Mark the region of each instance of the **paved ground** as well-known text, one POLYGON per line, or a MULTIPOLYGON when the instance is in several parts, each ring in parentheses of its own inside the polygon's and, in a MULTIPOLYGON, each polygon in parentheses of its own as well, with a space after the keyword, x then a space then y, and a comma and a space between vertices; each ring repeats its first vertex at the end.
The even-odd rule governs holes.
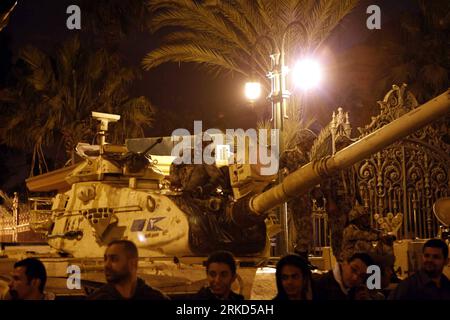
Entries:
POLYGON ((252 289, 250 299, 253 300, 270 300, 274 298, 277 292, 276 286, 275 275, 275 268, 259 268, 256 273, 255 278, 252 289))

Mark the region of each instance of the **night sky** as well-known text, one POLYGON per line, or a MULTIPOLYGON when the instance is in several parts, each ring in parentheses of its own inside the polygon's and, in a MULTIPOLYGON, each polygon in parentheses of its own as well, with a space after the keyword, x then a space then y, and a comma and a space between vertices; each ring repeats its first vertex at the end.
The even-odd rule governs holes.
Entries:
MULTIPOLYGON (((248 128, 256 126, 256 121, 260 118, 268 115, 268 103, 263 103, 252 109, 243 97, 243 87, 246 80, 242 76, 214 78, 190 64, 167 64, 150 71, 143 71, 141 80, 136 81, 133 94, 147 96, 158 109, 154 127, 147 132, 148 136, 169 135, 175 129, 164 123, 163 114, 171 114, 176 118, 177 114, 189 115, 179 121, 188 129, 192 130, 193 120, 204 120, 204 127, 248 128)), ((20 47, 30 44, 42 49, 53 48, 78 31, 71 31, 66 28, 66 8, 72 4, 79 4, 79 0, 19 0, 8 25, 0 34, 0 66, 1 70, 0 85, 8 69, 8 51, 12 53, 11 62, 15 60, 20 47)), ((401 12, 418 9, 408 0, 384 1, 369 1, 363 0, 343 21, 333 32, 328 39, 326 46, 331 55, 337 55, 364 41, 376 32, 388 32, 383 26, 392 26, 401 12), (382 12, 382 30, 367 30, 366 25, 366 8, 372 4, 379 5, 382 12)), ((158 45, 158 38, 146 32, 135 31, 120 42, 120 51, 127 65, 138 67, 145 54, 158 45)), ((10 189, 28 175, 25 157, 10 153, 4 147, 0 147, 2 163, 14 164, 13 174, 6 178, 1 179, 3 183, 0 188, 10 189)), ((331 90, 332 83, 324 82, 321 91, 324 100, 329 102, 328 112, 323 118, 331 117, 330 111, 337 109, 332 96, 325 95, 331 90)), ((82 17, 82 34, 83 32, 83 7, 81 7, 82 17)))

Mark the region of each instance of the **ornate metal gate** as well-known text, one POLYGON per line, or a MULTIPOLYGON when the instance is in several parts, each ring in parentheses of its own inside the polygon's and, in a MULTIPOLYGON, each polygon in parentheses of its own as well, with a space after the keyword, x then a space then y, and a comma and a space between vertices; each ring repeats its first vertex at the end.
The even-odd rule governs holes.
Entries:
MULTIPOLYGON (((448 133, 449 116, 445 118, 432 124, 399 141, 355 165, 357 176, 357 182, 364 204, 370 210, 372 225, 376 228, 384 229, 389 228, 386 224, 396 216, 401 219, 402 223, 396 233, 398 239, 425 239, 437 236, 439 224, 432 211, 433 203, 439 198, 450 195, 450 145, 441 138, 448 133)), ((382 101, 378 102, 381 109, 380 115, 372 118, 372 122, 364 128, 358 128, 360 135, 358 139, 362 138, 419 106, 417 101, 411 92, 407 90, 404 83, 401 87, 394 85, 392 90, 387 93, 382 101)), ((313 246, 316 251, 322 244, 329 245, 329 231, 327 227, 327 216, 325 212, 317 209, 312 216, 314 233, 313 246)), ((334 143, 335 133, 340 127, 341 133, 350 137, 348 115, 339 108, 337 114, 333 114, 333 120, 325 130, 329 130, 329 134, 331 138, 331 153, 335 152, 334 143)))
MULTIPOLYGON (((438 229, 438 223, 432 211, 433 204, 437 199, 448 195, 450 190, 449 170, 450 166, 450 146, 442 140, 442 136, 446 134, 448 129, 445 118, 420 130, 365 160, 357 165, 358 183, 365 206, 370 209, 373 225, 380 227, 379 222, 374 219, 375 214, 386 216, 390 213, 394 214, 403 213, 403 223, 398 233, 398 239, 404 239, 428 238, 436 236, 438 229)), ((396 86, 386 95, 384 100, 380 102, 381 112, 373 121, 362 130, 361 138, 367 135, 415 108, 419 105, 413 95, 406 90, 406 84, 400 87, 396 86)))

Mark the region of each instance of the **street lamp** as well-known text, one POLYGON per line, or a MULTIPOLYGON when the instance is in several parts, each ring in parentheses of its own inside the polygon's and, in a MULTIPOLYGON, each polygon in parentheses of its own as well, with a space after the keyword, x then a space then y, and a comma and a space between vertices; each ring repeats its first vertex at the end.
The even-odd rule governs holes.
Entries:
MULTIPOLYGON (((268 97, 271 102, 272 108, 272 116, 271 120, 273 129, 279 129, 279 139, 278 143, 280 158, 284 151, 283 133, 284 129, 284 119, 288 119, 287 112, 287 104, 291 93, 286 89, 286 76, 289 72, 289 68, 285 64, 285 52, 284 48, 286 36, 293 25, 299 25, 304 36, 307 35, 306 29, 302 23, 298 21, 294 21, 287 26, 282 34, 281 50, 275 45, 276 41, 265 35, 258 38, 252 48, 252 53, 261 40, 266 40, 270 43, 272 54, 270 55, 271 61, 271 69, 266 75, 270 79, 271 85, 271 91, 268 97)), ((293 70, 293 82, 302 89, 307 90, 317 85, 321 78, 321 72, 319 64, 315 61, 311 59, 305 59, 298 62, 293 70)), ((282 254, 287 254, 289 250, 288 215, 287 202, 280 207, 280 218, 282 233, 282 254)), ((247 98, 253 103, 259 96, 261 92, 261 85, 252 78, 251 82, 247 82, 245 86, 245 93, 247 98)), ((278 178, 278 182, 282 182, 283 178, 281 171, 279 169, 278 178)))
POLYGON ((259 98, 261 94, 262 89, 261 88, 261 84, 258 82, 247 82, 245 85, 245 94, 246 98, 252 102, 253 102, 259 98))
POLYGON ((309 58, 305 58, 305 59, 298 61, 295 66, 293 70, 293 81, 296 87, 299 87, 305 91, 315 87, 320 83, 322 76, 322 71, 319 63, 314 60, 309 58))

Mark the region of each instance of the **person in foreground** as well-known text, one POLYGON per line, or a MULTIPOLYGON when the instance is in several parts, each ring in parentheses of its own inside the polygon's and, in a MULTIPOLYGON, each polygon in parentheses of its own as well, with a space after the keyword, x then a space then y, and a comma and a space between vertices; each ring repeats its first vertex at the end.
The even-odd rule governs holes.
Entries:
POLYGON ((431 239, 424 244, 422 252, 423 265, 421 269, 401 282, 389 296, 389 300, 450 300, 450 281, 443 273, 443 269, 449 263, 448 254, 448 247, 446 243, 439 239, 431 239))
POLYGON ((308 262, 300 256, 295 254, 290 254, 280 259, 276 267, 276 283, 278 292, 274 299, 275 300, 312 300, 313 297, 311 283, 311 273, 308 262))
POLYGON ((107 284, 95 291, 87 297, 87 300, 168 300, 169 298, 161 292, 147 285, 142 279, 137 277, 138 263, 138 250, 136 246, 133 242, 126 240, 115 240, 110 243, 107 248, 104 255, 104 270, 107 284))
POLYGON ((1 300, 55 300, 55 294, 47 292, 44 291, 47 280, 47 275, 45 266, 39 259, 33 258, 26 258, 15 263, 13 272, 12 273, 12 279, 8 286, 8 291, 2 296, 1 300))
POLYGON ((243 296, 232 291, 232 285, 237 277, 236 268, 236 264, 233 254, 227 251, 216 251, 209 256, 206 262, 206 271, 208 286, 201 288, 194 297, 195 300, 244 300, 243 296))
POLYGON ((365 299, 362 295, 367 295, 367 287, 365 282, 367 277, 367 267, 374 264, 373 260, 367 253, 355 253, 343 262, 337 262, 332 270, 324 274, 313 277, 313 286, 314 300, 354 300, 365 299))

